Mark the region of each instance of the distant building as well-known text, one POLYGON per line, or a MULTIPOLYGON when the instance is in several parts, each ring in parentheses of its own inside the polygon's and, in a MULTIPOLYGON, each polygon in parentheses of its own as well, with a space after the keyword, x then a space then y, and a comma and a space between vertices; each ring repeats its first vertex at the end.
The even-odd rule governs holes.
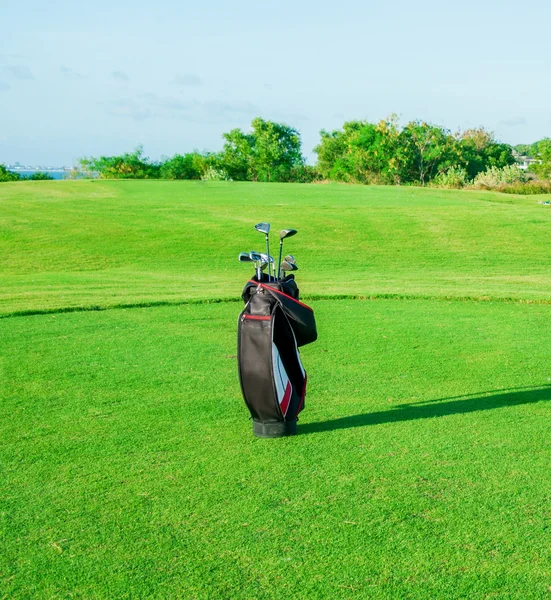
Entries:
POLYGON ((522 155, 515 151, 513 151, 513 155, 516 161, 517 166, 521 169, 527 171, 531 165, 536 164, 540 164, 542 161, 526 155, 522 155))

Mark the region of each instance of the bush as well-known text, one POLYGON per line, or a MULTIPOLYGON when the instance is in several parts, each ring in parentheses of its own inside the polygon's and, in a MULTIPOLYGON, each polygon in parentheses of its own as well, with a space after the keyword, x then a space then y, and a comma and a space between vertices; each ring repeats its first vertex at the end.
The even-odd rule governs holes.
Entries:
POLYGON ((494 167, 490 167, 485 171, 476 176, 473 183, 476 188, 494 190, 504 186, 517 184, 526 182, 526 173, 515 165, 510 165, 502 168, 494 167))
POLYGON ((25 175, 22 179, 37 181, 46 180, 51 180, 55 179, 48 173, 44 172, 36 172, 30 175, 26 176, 25 175))
POLYGON ((79 167, 81 171, 95 172, 99 173, 100 178, 113 179, 155 179, 160 177, 160 166, 156 163, 150 162, 148 158, 143 156, 143 147, 139 145, 133 153, 125 153, 119 156, 101 156, 97 158, 92 157, 79 159, 79 167))
POLYGON ((201 178, 202 174, 198 167, 197 153, 188 153, 184 155, 177 154, 160 165, 160 177, 164 179, 175 180, 196 180, 201 178))
POLYGON ((0 164, 0 182, 2 182, 17 181, 21 179, 21 176, 17 173, 10 171, 2 164, 0 164))
POLYGON ((321 180, 321 175, 317 169, 317 168, 310 165, 300 165, 292 168, 290 173, 290 177, 289 181, 299 183, 312 183, 321 180))
POLYGON ((201 179, 204 181, 232 181, 227 172, 223 169, 217 169, 213 167, 209 167, 202 176, 201 179))
POLYGON ((532 194, 551 194, 551 181, 526 181, 528 182, 507 185, 499 187, 499 191, 504 193, 511 194, 531 195, 532 194))
POLYGON ((432 182, 432 186, 453 189, 459 189, 464 187, 470 183, 468 174, 465 168, 452 166, 446 171, 436 176, 432 182))

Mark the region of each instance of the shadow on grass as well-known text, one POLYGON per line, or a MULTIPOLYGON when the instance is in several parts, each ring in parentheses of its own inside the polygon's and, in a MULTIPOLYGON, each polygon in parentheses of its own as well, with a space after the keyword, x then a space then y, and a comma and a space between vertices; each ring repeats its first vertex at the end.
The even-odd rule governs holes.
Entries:
POLYGON ((319 432, 396 422, 439 417, 448 415, 461 414, 551 400, 551 385, 540 388, 513 388, 506 390, 496 390, 457 397, 453 397, 413 404, 403 404, 384 411, 360 414, 332 419, 327 421, 301 424, 298 430, 299 434, 307 434, 319 432))

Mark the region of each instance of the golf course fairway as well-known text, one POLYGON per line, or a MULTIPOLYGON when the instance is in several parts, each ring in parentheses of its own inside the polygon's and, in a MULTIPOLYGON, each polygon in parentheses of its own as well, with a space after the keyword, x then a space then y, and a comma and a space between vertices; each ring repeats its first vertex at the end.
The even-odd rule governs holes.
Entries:
POLYGON ((100 180, 0 183, 0 598, 147 598, 226 599, 337 598, 410 599, 547 598, 551 584, 551 278, 550 209, 534 197, 408 187, 100 180), (254 438, 237 379, 236 332, 241 290, 252 270, 236 260, 239 251, 263 250, 263 238, 252 226, 269 220, 274 231, 291 226, 300 232, 284 246, 300 265, 296 276, 303 299, 315 309, 319 340, 300 351, 310 382, 296 437, 267 440, 254 438))

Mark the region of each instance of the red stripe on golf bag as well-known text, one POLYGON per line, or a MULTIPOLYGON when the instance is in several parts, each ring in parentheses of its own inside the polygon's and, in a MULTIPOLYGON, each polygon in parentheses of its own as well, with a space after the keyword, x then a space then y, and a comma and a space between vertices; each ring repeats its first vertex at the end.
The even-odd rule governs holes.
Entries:
POLYGON ((290 381, 289 381, 286 388, 284 396, 280 403, 280 407, 284 416, 286 416, 290 401, 292 392, 292 387, 290 381))

